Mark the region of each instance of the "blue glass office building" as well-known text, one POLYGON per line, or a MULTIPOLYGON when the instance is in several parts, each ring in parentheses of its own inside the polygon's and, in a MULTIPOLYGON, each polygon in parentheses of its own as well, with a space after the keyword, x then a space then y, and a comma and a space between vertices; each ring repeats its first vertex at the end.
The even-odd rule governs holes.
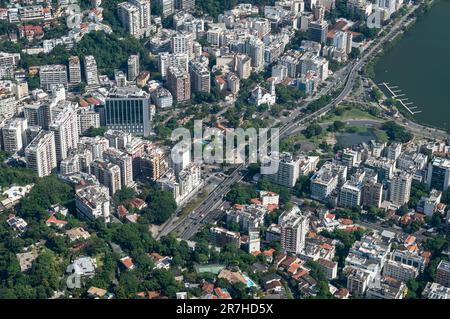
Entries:
POLYGON ((150 106, 150 96, 145 92, 136 87, 120 87, 110 91, 105 101, 105 106, 103 111, 104 123, 109 129, 119 130, 137 135, 150 136, 152 117, 150 106))

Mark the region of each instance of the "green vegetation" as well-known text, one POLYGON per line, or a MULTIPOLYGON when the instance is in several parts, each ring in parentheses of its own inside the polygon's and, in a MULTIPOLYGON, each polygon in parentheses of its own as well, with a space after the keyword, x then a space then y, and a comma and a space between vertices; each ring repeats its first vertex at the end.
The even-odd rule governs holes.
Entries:
POLYGON ((276 85, 277 103, 281 104, 285 104, 291 102, 295 102, 304 97, 305 95, 302 91, 298 89, 291 86, 288 86, 280 84, 276 85))
POLYGON ((142 219, 146 222, 154 224, 161 224, 168 220, 175 212, 177 207, 172 195, 169 191, 160 189, 155 186, 151 186, 151 187, 142 193, 147 194, 144 198, 148 205, 148 207, 144 209, 142 219))
POLYGON ((304 132, 303 133, 307 138, 311 138, 311 137, 320 135, 322 132, 322 128, 319 124, 315 123, 308 125, 304 132))
POLYGON ((317 291, 317 296, 314 297, 314 299, 329 299, 333 298, 329 290, 328 281, 324 272, 318 263, 314 261, 310 260, 306 262, 305 266, 309 268, 310 270, 309 275, 314 279, 317 281, 316 288, 318 292, 317 291))
POLYGON ((253 186, 249 186, 241 184, 234 184, 229 193, 226 195, 225 199, 231 203, 234 204, 247 204, 249 203, 251 198, 255 198, 258 195, 256 191, 253 186))
POLYGON ((331 102, 332 98, 330 95, 324 95, 319 98, 320 99, 315 100, 309 104, 307 108, 307 112, 311 113, 320 109, 321 108, 325 107, 327 105, 331 102))
POLYGON ((347 232, 343 230, 337 229, 331 232, 327 231, 322 231, 320 234, 326 237, 334 239, 338 239, 341 243, 336 246, 336 258, 340 267, 343 267, 345 259, 348 254, 349 250, 355 241, 360 240, 365 231, 360 229, 352 232, 347 232))
POLYGON ((94 55, 99 69, 112 78, 115 69, 126 70, 126 65, 129 54, 139 54, 141 61, 141 68, 148 70, 156 70, 153 61, 148 57, 148 52, 140 41, 131 37, 121 38, 115 33, 111 34, 107 34, 103 32, 90 32, 84 36, 82 40, 76 44, 72 50, 68 51, 61 45, 56 46, 51 53, 47 54, 41 53, 37 55, 28 55, 24 54, 20 62, 21 66, 25 68, 32 66, 36 66, 48 64, 67 64, 68 57, 75 54, 81 58, 87 55, 94 55))
POLYGON ((23 186, 31 183, 35 183, 38 179, 37 175, 35 172, 28 169, 20 168, 14 168, 5 164, 4 162, 7 157, 7 154, 3 152, 0 152, 0 187, 5 188, 14 185, 18 185, 23 186))
POLYGON ((369 109, 369 110, 354 106, 345 106, 343 107, 339 106, 339 107, 335 109, 335 110, 330 118, 326 117, 324 120, 331 122, 336 121, 346 121, 352 119, 363 119, 374 120, 379 119, 379 118, 371 114, 371 109, 369 109))
POLYGON ((402 126, 398 124, 393 121, 388 121, 383 124, 382 128, 387 134, 390 140, 392 141, 404 143, 409 142, 413 137, 413 135, 409 132, 405 130, 402 126))
POLYGON ((103 134, 109 129, 106 127, 101 127, 97 128, 91 127, 90 128, 86 130, 83 134, 83 136, 90 137, 101 136, 105 135, 103 134))
POLYGON ((48 217, 47 209, 54 204, 58 204, 67 205, 72 200, 74 195, 71 187, 67 184, 61 181, 54 175, 49 175, 38 180, 30 192, 21 199, 18 209, 19 215, 23 218, 33 219, 38 221, 48 217))

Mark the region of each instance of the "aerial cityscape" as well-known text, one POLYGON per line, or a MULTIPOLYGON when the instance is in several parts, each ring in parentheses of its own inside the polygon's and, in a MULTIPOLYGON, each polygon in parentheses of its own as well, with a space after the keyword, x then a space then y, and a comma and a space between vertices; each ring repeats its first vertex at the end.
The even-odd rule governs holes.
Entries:
POLYGON ((0 299, 270 299, 450 299, 450 40, 442 22, 450 17, 450 0, 0 0, 0 299))

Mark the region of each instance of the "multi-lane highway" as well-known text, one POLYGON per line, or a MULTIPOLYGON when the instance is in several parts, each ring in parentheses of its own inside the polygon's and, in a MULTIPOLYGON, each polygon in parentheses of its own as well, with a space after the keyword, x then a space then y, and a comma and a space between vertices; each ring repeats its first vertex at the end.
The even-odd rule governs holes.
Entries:
MULTIPOLYGON (((240 164, 236 169, 213 190, 204 201, 187 216, 176 217, 168 222, 160 231, 158 238, 175 231, 181 239, 187 240, 191 238, 206 224, 211 223, 218 219, 223 212, 220 208, 224 203, 223 197, 229 192, 232 186, 242 180, 247 164, 240 164)), ((298 116, 302 110, 307 107, 309 103, 294 111, 290 118, 280 126, 280 138, 284 136, 288 136, 297 130, 299 125, 312 121, 321 116, 343 101, 353 88, 356 77, 366 61, 372 57, 374 53, 378 52, 382 44, 394 38, 409 16, 418 6, 416 5, 393 26, 388 33, 381 38, 357 60, 346 66, 343 70, 348 73, 344 77, 340 76, 335 76, 334 80, 327 85, 326 93, 331 87, 335 87, 344 79, 344 85, 342 91, 328 104, 322 108, 312 113, 302 117, 298 116)))

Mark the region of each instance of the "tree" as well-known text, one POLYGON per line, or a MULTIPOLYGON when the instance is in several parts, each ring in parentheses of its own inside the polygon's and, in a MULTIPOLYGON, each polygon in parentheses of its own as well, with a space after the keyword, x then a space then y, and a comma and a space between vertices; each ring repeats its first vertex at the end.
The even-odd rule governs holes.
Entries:
POLYGON ((122 204, 126 203, 132 199, 136 196, 136 193, 134 189, 130 187, 124 187, 118 191, 114 194, 114 198, 115 200, 118 204, 122 204))
POLYGON ((310 193, 310 176, 306 176, 302 175, 298 180, 295 186, 294 187, 293 191, 296 197, 304 197, 308 194, 310 193))
POLYGON ((28 278, 28 282, 34 287, 36 287, 37 291, 38 298, 48 298, 52 296, 55 290, 59 289, 59 282, 60 270, 59 272, 56 256, 52 251, 48 250, 44 250, 37 258, 33 264, 28 278))
POLYGON ((371 92, 372 97, 377 101, 380 101, 382 97, 382 93, 381 90, 376 87, 374 87, 371 92))
POLYGON ((406 143, 410 141, 413 137, 413 135, 409 132, 405 130, 402 126, 398 124, 393 121, 387 121, 389 122, 385 122, 382 126, 382 129, 386 132, 390 140, 393 141, 397 142, 406 143))
POLYGON ((54 175, 49 175, 39 180, 28 194, 22 198, 19 204, 18 209, 20 216, 24 218, 29 218, 39 220, 48 217, 47 209, 52 205, 60 203, 64 205, 74 198, 73 190, 69 185, 61 181, 54 175))
POLYGON ((160 189, 155 186, 153 186, 145 200, 149 206, 143 210, 143 217, 147 222, 157 224, 161 224, 168 220, 176 211, 177 205, 172 195, 169 191, 160 189))
POLYGON ((443 201, 441 202, 447 205, 450 205, 450 188, 448 189, 447 190, 443 192, 441 201, 443 201))
POLYGON ((345 123, 341 121, 337 121, 339 120, 335 121, 334 121, 331 127, 330 127, 332 131, 337 132, 338 132, 344 129, 345 127, 345 123))
POLYGON ((99 128, 89 127, 83 134, 83 136, 90 137, 103 136, 108 129, 107 127, 97 127, 99 128))
POLYGON ((315 123, 313 124, 308 125, 304 132, 304 134, 307 138, 311 138, 311 137, 320 135, 322 132, 322 128, 319 124, 315 123))
POLYGON ((254 187, 249 186, 241 184, 234 184, 229 193, 225 197, 227 201, 229 201, 233 204, 245 204, 249 203, 251 198, 257 197, 257 193, 254 187))

